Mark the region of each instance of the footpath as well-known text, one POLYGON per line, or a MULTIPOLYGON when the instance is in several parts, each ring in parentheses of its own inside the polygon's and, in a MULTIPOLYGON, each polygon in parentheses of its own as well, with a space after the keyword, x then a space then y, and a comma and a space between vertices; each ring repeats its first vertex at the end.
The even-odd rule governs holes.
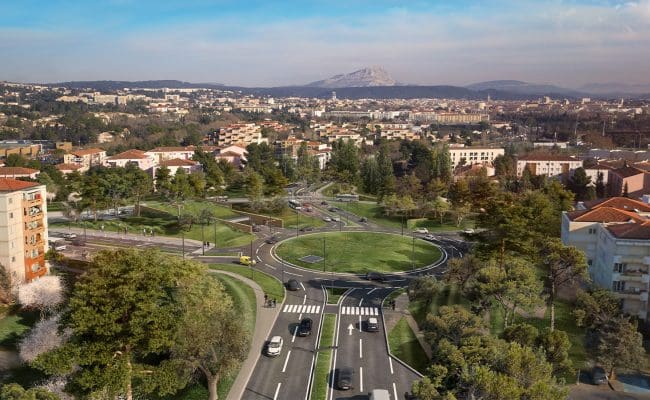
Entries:
POLYGON ((264 293, 261 287, 255 282, 250 279, 235 273, 224 271, 211 270, 212 273, 216 273, 228 275, 240 280, 253 288, 256 298, 256 315, 255 328, 253 334, 251 346, 249 353, 246 359, 242 364, 239 372, 225 400, 237 400, 241 399, 261 353, 264 344, 282 308, 282 304, 278 304, 276 308, 270 308, 265 306, 264 293))
POLYGON ((426 343, 423 332, 419 328, 417 323, 411 314, 408 308, 409 301, 406 293, 404 293, 395 298, 395 309, 390 308, 385 306, 383 310, 385 323, 385 328, 387 333, 393 329, 402 318, 405 318, 409 326, 415 335, 422 348, 430 359, 432 358, 431 347, 426 343))

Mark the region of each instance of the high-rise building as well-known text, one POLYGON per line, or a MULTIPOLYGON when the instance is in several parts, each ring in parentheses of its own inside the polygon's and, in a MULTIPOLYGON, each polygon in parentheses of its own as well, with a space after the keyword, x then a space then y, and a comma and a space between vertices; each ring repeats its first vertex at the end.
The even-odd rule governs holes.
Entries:
POLYGON ((13 284, 28 282, 47 273, 47 267, 45 261, 45 254, 48 249, 47 226, 46 187, 38 183, 5 178, 0 178, 0 262, 9 273, 13 284))

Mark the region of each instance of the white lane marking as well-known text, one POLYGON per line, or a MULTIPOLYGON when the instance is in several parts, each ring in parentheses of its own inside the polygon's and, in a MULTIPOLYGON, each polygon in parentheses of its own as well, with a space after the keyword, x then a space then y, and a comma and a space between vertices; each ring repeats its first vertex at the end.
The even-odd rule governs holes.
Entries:
POLYGON ((296 307, 296 305, 291 305, 289 311, 289 312, 293 313, 295 311, 296 307))
POLYGON ((257 261, 261 262, 262 261, 260 257, 258 256, 256 257, 257 261))
POLYGON ((286 306, 285 304, 282 311, 284 312, 287 312, 290 306, 287 304, 286 306))
POLYGON ((359 302, 359 306, 360 308, 362 304, 364 299, 362 297, 361 300, 359 302))
POLYGON ((365 315, 370 315, 370 308, 366 307, 364 307, 364 311, 365 315))
POLYGON ((360 315, 366 315, 365 312, 365 308, 363 307, 359 307, 360 313, 360 315))
MULTIPOLYGON (((315 358, 315 353, 312 357, 312 359, 309 376, 311 381, 311 377, 313 373, 314 364, 315 358)), ((308 391, 307 389, 304 400, 308 400, 310 393, 309 389, 308 391)), ((309 385, 308 383, 307 388, 309 385)))
POLYGON ((302 319, 303 314, 301 314, 303 313, 299 314, 298 320, 301 321, 302 319))
POLYGON ((376 290, 378 289, 376 288, 372 288, 374 289, 370 289, 368 293, 369 294, 370 294, 376 290))
POLYGON ((354 328, 352 324, 349 324, 348 328, 347 329, 349 333, 349 335, 352 335, 352 332, 354 328))
POLYGON ((276 270, 276 267, 274 267, 268 264, 264 264, 265 266, 274 270, 276 270))
POLYGON ((319 313, 321 308, 321 306, 316 306, 316 310, 315 313, 319 313))
POLYGON ((376 306, 374 309, 373 307, 373 315, 377 316, 379 314, 379 310, 376 306))
POLYGON ((396 385, 393 381, 393 390, 395 398, 395 399, 399 399, 398 398, 397 392, 396 385))
POLYGON ((359 373, 360 381, 360 392, 362 393, 364 392, 363 387, 363 367, 360 367, 360 375, 359 373))
POLYGON ((274 395, 273 400, 277 400, 279 392, 281 386, 281 382, 279 382, 274 395))
POLYGON ((360 337, 359 342, 359 353, 360 359, 363 358, 362 353, 362 340, 360 337))
POLYGON ((350 307, 347 306, 345 307, 344 308, 343 314, 346 315, 350 314, 350 307))
POLYGON ((259 246, 256 250, 255 254, 256 252, 256 256, 257 255, 259 251, 259 246))
POLYGON ((308 313, 313 313, 315 309, 315 306, 314 305, 310 305, 308 311, 308 313))
POLYGON ((305 288, 305 287, 301 281, 300 283, 301 288, 302 286, 303 291, 307 290, 305 288))
POLYGON ((285 270, 285 274, 291 275, 295 276, 302 277, 303 275, 298 274, 286 271, 285 270))
POLYGON ((359 332, 362 332, 362 319, 360 315, 359 318, 359 332))
POLYGON ((394 374, 393 366, 392 362, 392 358, 390 357, 388 357, 389 361, 390 369, 391 374, 394 374))
POLYGON ((298 326, 296 326, 293 333, 292 337, 292 341, 290 342, 294 343, 298 329, 298 326))
POLYGON ((301 313, 303 313, 304 309, 305 306, 303 305, 298 305, 298 311, 296 312, 301 313))
POLYGON ((303 299, 303 303, 301 304, 305 304, 306 303, 307 295, 305 294, 303 299))
POLYGON ((286 370, 286 369, 289 359, 291 353, 290 349, 287 354, 287 356, 285 360, 284 366, 283 367, 282 372, 283 374, 286 370))

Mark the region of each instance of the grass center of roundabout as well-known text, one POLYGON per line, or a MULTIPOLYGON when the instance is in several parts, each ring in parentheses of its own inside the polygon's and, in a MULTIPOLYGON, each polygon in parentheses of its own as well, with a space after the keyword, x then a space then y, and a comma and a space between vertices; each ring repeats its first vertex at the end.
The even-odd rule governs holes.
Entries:
POLYGON ((281 242, 277 247, 275 252, 278 257, 292 264, 305 268, 322 271, 340 273, 353 273, 358 274, 372 271, 381 272, 402 272, 422 268, 439 260, 441 256, 441 252, 439 248, 421 239, 394 234, 373 232, 327 232, 323 233, 307 234, 281 242))

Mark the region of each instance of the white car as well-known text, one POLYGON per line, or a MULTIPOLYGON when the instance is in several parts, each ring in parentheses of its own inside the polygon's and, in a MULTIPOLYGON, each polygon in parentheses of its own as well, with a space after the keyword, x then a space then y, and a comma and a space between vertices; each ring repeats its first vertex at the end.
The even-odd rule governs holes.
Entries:
POLYGON ((283 344, 283 340, 281 336, 273 336, 267 344, 266 353, 268 356, 272 356, 274 357, 280 355, 281 353, 282 348, 283 344))
POLYGON ((331 222, 332 220, 329 216, 325 216, 324 218, 323 216, 323 221, 327 222, 331 222))
POLYGON ((340 222, 340 217, 334 217, 333 216, 332 221, 336 222, 340 222))
POLYGON ((466 234, 471 234, 475 233, 474 229, 469 228, 467 229, 466 229, 462 232, 466 234))
POLYGON ((418 228, 413 231, 414 233, 423 234, 428 234, 429 232, 427 228, 418 228))

